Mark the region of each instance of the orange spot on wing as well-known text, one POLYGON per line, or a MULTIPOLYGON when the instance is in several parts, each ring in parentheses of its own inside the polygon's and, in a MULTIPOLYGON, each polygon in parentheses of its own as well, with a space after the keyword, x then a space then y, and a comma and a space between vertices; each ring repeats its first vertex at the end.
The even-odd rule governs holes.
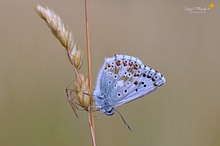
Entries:
POLYGON ((134 65, 134 69, 138 69, 138 67, 135 63, 134 65))
POLYGON ((140 76, 140 74, 136 74, 135 72, 134 77, 139 76, 140 76))
POLYGON ((133 66, 133 62, 130 62, 129 65, 132 66, 133 66))
POLYGON ((116 64, 118 66, 120 66, 121 65, 120 61, 117 61, 116 64))
POLYGON ((138 83, 138 81, 135 81, 134 84, 137 85, 138 83))
POLYGON ((122 63, 124 64, 122 65, 127 66, 127 63, 125 62, 122 63))

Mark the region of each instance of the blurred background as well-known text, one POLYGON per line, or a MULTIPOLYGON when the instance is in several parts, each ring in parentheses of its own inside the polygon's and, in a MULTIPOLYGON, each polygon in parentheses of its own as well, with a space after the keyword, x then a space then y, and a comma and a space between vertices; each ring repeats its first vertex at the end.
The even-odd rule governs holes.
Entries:
MULTIPOLYGON (((166 77, 167 81, 160 89, 139 100, 117 108, 132 128, 132 133, 127 129, 118 115, 108 117, 104 115, 95 118, 96 138, 97 146, 124 145, 128 146, 139 145, 162 146, 220 146, 220 92, 219 88, 220 60, 220 1, 214 0, 191 1, 187 0, 180 1, 170 0, 166 1, 126 0, 89 0, 89 20, 91 45, 92 77, 94 88, 97 74, 103 63, 105 57, 111 57, 115 54, 125 54, 137 57, 146 65, 159 71, 166 77), (203 11, 195 8, 197 7, 208 9, 203 11), (214 4, 214 8, 209 8, 210 4, 214 4)), ((68 60, 64 49, 59 42, 52 34, 46 24, 35 12, 34 7, 38 4, 52 8, 63 20, 74 34, 74 38, 78 46, 86 53, 84 6, 84 0, 67 0, 63 1, 53 0, 34 0, 12 1, 0 0, 0 40, 1 44, 0 53, 0 146, 23 146, 27 145, 36 146, 56 146, 91 145, 91 139, 85 112, 79 112, 79 119, 76 118, 66 99, 65 89, 70 82, 74 80, 73 70, 68 60)), ((85 57, 83 69, 85 75, 87 70, 85 57)))

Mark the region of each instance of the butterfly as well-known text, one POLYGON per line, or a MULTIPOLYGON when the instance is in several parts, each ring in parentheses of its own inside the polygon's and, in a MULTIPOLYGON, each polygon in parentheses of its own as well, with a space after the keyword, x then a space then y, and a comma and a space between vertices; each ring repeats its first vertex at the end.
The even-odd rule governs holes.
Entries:
MULTIPOLYGON (((96 83, 96 87, 93 94, 94 96, 94 100, 96 107, 100 110, 105 114, 109 116, 113 115, 115 112, 119 112, 115 108, 119 106, 130 102, 140 98, 150 93, 158 88, 164 84, 166 80, 162 74, 155 70, 146 66, 137 58, 132 56, 124 55, 120 55, 116 54, 116 55, 110 58, 106 58, 102 67, 99 72, 96 83)), ((120 113, 119 113, 126 125, 127 125, 120 113)))

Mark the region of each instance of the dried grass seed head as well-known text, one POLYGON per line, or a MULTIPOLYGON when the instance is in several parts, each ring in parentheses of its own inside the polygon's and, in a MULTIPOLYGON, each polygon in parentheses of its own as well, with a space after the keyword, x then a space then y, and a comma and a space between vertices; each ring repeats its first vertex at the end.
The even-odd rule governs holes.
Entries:
POLYGON ((76 81, 74 82, 75 88, 74 86, 76 93, 76 97, 81 107, 82 106, 84 108, 88 107, 90 103, 91 99, 91 97, 87 94, 90 94, 90 92, 88 84, 88 80, 86 77, 86 80, 82 74, 79 74, 77 77, 76 81))

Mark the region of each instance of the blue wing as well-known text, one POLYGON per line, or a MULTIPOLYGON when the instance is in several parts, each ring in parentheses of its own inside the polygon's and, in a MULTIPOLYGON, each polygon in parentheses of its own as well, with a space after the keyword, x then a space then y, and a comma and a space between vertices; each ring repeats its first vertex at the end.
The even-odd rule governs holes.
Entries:
POLYGON ((150 93, 158 88, 166 82, 165 78, 158 72, 142 64, 142 62, 137 58, 131 56, 125 55, 115 55, 114 57, 105 59, 105 61, 98 75, 96 88, 94 92, 94 99, 97 105, 102 105, 102 108, 109 107, 116 107, 121 105, 132 101, 150 93))

